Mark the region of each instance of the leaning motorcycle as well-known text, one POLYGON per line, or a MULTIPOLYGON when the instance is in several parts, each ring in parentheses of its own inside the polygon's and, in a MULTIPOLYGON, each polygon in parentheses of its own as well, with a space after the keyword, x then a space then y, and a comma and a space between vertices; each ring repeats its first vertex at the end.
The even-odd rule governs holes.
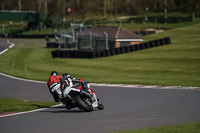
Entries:
POLYGON ((84 111, 89 112, 93 111, 94 108, 99 108, 97 109, 102 110, 104 109, 104 105, 100 102, 95 93, 91 88, 88 82, 82 79, 78 80, 77 79, 67 78, 67 80, 66 81, 66 77, 64 77, 60 79, 62 95, 62 100, 66 106, 67 109, 70 109, 78 107, 79 109, 83 109, 84 111))

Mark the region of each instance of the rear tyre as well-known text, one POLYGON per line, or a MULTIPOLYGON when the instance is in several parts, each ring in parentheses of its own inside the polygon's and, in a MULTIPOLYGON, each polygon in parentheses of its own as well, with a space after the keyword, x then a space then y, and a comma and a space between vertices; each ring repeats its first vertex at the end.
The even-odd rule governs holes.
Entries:
POLYGON ((76 95, 75 98, 76 104, 85 111, 88 112, 89 112, 93 111, 93 107, 91 106, 90 106, 84 102, 80 96, 81 95, 76 95))

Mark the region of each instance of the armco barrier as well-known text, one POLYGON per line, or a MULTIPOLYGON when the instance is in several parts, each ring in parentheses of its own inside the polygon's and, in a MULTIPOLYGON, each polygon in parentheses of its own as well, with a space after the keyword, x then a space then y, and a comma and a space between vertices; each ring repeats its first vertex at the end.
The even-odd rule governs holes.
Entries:
MULTIPOLYGON (((155 40, 134 45, 122 47, 113 49, 101 51, 82 51, 64 50, 58 50, 52 51, 52 57, 55 58, 99 58, 103 57, 112 56, 119 54, 128 53, 128 52, 132 52, 145 49, 156 47, 168 44, 172 44, 171 43, 170 37, 165 37, 167 38, 162 38, 158 40, 155 40)), ((49 44, 51 44, 50 42, 49 44)))

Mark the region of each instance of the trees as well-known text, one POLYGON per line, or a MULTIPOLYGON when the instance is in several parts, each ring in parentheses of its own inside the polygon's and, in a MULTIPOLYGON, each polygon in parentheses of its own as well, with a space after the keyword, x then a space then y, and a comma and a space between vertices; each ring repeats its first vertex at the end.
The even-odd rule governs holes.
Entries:
POLYGON ((161 12, 163 13, 167 11, 168 12, 174 11, 179 12, 184 12, 190 13, 193 18, 193 22, 194 21, 199 9, 200 9, 200 0, 94 0, 96 1, 90 0, 33 0, 15 0, 17 1, 9 0, 0 0, 0 10, 9 10, 34 11, 45 14, 50 15, 57 15, 61 17, 67 16, 73 18, 74 15, 82 16, 83 21, 84 19, 86 14, 101 14, 102 17, 106 18, 108 14, 109 15, 112 14, 117 15, 116 16, 120 14, 133 15, 137 15, 145 12, 147 8, 152 12, 161 12), (71 8, 72 12, 70 13, 66 12, 67 8, 71 8))

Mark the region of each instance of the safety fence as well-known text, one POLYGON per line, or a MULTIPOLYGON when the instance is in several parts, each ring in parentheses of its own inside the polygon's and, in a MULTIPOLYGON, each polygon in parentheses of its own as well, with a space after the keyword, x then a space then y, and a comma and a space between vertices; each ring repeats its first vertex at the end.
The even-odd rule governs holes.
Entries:
POLYGON ((102 51, 87 51, 69 50, 58 50, 52 51, 52 57, 55 58, 98 58, 103 57, 112 56, 120 54, 132 52, 145 49, 156 47, 164 45, 171 44, 171 42, 170 37, 166 37, 161 39, 142 43, 140 44, 128 46, 116 48, 115 49, 111 49, 102 51))

